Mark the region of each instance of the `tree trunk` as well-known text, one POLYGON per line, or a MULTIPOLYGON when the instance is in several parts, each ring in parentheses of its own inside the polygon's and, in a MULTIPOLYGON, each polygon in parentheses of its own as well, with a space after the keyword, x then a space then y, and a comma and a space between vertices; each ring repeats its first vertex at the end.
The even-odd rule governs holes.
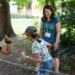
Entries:
POLYGON ((0 34, 6 35, 5 34, 9 36, 14 35, 14 34, 11 24, 10 12, 10 8, 9 3, 6 2, 6 0, 0 0, 0 4, 3 6, 0 6, 0 34))

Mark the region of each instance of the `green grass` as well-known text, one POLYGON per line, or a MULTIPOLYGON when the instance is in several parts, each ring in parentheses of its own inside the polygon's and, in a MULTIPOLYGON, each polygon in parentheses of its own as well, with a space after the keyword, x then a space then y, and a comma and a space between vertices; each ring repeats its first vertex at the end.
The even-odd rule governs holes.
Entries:
POLYGON ((12 25, 13 29, 16 34, 23 34, 25 30, 27 27, 28 26, 33 25, 33 21, 34 23, 33 19, 28 19, 30 20, 12 20, 12 25))

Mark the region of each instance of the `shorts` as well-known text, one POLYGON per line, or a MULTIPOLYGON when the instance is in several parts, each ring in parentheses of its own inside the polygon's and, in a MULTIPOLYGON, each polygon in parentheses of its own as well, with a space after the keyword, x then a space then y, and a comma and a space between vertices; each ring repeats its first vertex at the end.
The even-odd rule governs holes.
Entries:
POLYGON ((50 52, 52 57, 55 58, 59 58, 59 56, 60 45, 60 43, 58 47, 59 47, 57 50, 55 50, 49 49, 52 51, 50 52))
POLYGON ((45 62, 43 62, 42 61, 41 66, 39 70, 38 70, 41 75, 47 75, 54 67, 54 61, 53 60, 49 60, 45 62))
POLYGON ((51 56, 54 58, 59 58, 59 50, 54 50, 56 51, 52 50, 51 51, 51 56))

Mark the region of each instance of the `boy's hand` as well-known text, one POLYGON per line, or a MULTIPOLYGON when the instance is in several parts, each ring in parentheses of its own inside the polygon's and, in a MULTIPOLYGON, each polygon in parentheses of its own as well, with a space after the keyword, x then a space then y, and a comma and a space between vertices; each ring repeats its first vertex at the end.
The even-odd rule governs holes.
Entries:
POLYGON ((47 44, 47 48, 51 48, 52 45, 49 43, 47 44))
POLYGON ((13 41, 6 35, 5 34, 4 40, 8 42, 13 41))
POLYGON ((24 59, 27 55, 25 51, 22 51, 21 53, 21 57, 24 57, 24 59))

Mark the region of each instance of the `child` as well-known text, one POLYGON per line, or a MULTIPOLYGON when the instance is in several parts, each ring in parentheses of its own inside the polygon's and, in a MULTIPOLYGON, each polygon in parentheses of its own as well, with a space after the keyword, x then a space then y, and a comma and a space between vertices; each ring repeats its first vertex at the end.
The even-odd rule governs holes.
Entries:
MULTIPOLYGON (((37 75, 47 75, 50 70, 52 70, 53 66, 54 68, 54 63, 52 58, 48 51, 47 45, 48 43, 41 39, 38 39, 37 36, 37 29, 33 26, 29 26, 26 30, 24 34, 26 34, 27 38, 33 42, 32 47, 32 54, 34 54, 34 57, 30 57, 24 52, 26 51, 22 51, 21 54, 22 57, 27 58, 27 59, 32 61, 36 63, 36 68, 38 71, 37 75)), ((50 43, 49 46, 51 46, 50 43)))
POLYGON ((0 36, 0 42, 4 39, 6 44, 7 44, 6 48, 3 49, 1 43, 0 44, 0 53, 3 54, 10 54, 11 52, 11 40, 6 34, 5 36, 1 35, 0 36))

